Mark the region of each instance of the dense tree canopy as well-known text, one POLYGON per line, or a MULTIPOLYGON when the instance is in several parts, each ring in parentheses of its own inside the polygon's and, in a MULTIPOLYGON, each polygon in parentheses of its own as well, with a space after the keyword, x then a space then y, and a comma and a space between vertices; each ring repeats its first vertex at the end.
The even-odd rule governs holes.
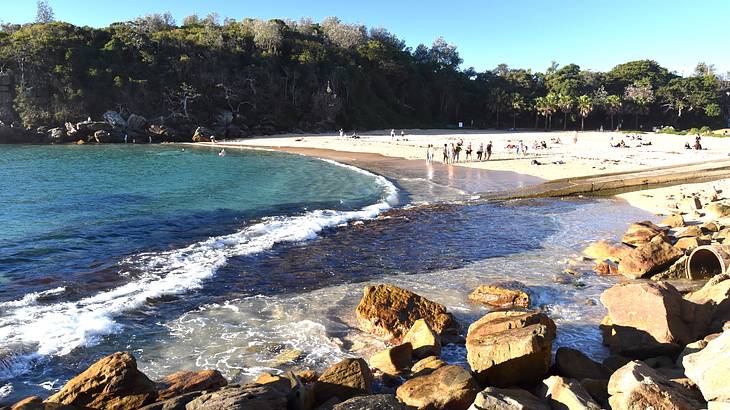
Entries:
POLYGON ((577 64, 553 65, 542 74, 503 65, 479 74, 472 68, 463 69, 457 48, 442 38, 412 49, 388 30, 344 23, 334 16, 317 23, 305 18, 298 21, 223 20, 214 14, 201 18, 193 14, 178 26, 169 13, 151 15, 99 29, 52 21, 52 9, 39 22, 25 25, 4 25, 0 35, 0 75, 12 76, 11 105, 0 103, 0 120, 7 124, 17 122, 27 127, 53 126, 90 117, 99 118, 106 110, 144 115, 153 121, 186 129, 199 125, 223 128, 235 126, 249 133, 268 133, 280 131, 449 126, 459 122, 476 127, 537 127, 541 119, 544 128, 613 127, 624 122, 623 128, 668 125, 684 127, 721 124, 729 113, 728 79, 717 75, 711 65, 701 64, 693 76, 681 77, 649 60, 631 61, 604 73, 582 70, 577 64))

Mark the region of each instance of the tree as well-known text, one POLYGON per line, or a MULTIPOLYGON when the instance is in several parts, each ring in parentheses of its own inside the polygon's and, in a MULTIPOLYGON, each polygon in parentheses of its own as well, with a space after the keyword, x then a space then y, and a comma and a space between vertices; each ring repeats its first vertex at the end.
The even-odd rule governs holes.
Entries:
POLYGON ((254 36, 253 40, 257 47, 265 50, 270 53, 275 53, 281 44, 283 39, 279 24, 275 21, 271 20, 267 21, 259 20, 255 20, 253 28, 254 32, 254 36))
POLYGON ((577 98, 577 106, 578 112, 581 117, 581 131, 585 130, 584 129, 584 121, 587 116, 593 111, 594 105, 593 101, 590 96, 586 95, 582 95, 577 98))
POLYGON ((552 115, 558 110, 559 106, 559 98, 557 94, 551 92, 547 94, 546 98, 546 102, 548 115, 549 129, 552 129, 552 115))
POLYGON ((721 113, 721 109, 719 105, 714 103, 712 103, 707 105, 704 109, 707 116, 713 118, 720 117, 721 113))
POLYGON ((617 95, 608 95, 604 100, 604 107, 607 113, 609 114, 611 123, 611 130, 614 130, 614 116, 620 111, 622 103, 621 102, 621 98, 617 95))
POLYGON ((638 116, 645 113, 650 105, 655 99, 651 84, 648 80, 640 80, 626 87, 624 98, 633 103, 635 116, 635 128, 639 129, 638 116))
POLYGON ((198 14, 194 13, 182 19, 182 25, 185 27, 195 26, 201 24, 201 20, 198 14))
POLYGON ((37 0, 37 6, 36 23, 49 23, 54 21, 55 17, 54 12, 50 5, 49 6, 48 0, 37 0))
POLYGON ((170 110, 174 113, 181 113, 186 119, 190 118, 189 111, 189 105, 202 95, 192 86, 187 83, 183 82, 178 89, 168 93, 168 102, 170 110))
POLYGON ((500 113, 506 106, 509 100, 509 96, 503 89, 499 88, 493 88, 490 94, 490 105, 493 111, 496 115, 496 128, 500 128, 500 120, 499 122, 500 113))
POLYGON ((563 131, 567 126, 567 118, 568 114, 572 111, 574 104, 574 99, 570 95, 564 94, 557 94, 557 106, 560 111, 564 113, 563 131))
POLYGON ((365 43, 366 37, 365 27, 361 25, 347 24, 342 23, 338 17, 326 17, 320 25, 326 37, 334 44, 344 49, 351 49, 365 43))
POLYGON ((525 100, 523 96, 518 93, 512 93, 510 100, 511 106, 513 113, 513 129, 516 129, 516 117, 517 113, 525 109, 527 105, 525 100))

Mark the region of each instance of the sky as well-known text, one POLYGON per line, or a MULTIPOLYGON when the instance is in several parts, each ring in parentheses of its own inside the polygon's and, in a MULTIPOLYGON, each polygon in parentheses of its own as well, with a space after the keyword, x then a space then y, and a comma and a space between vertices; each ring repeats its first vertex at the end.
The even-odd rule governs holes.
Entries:
MULTIPOLYGON (((106 26, 113 22, 126 21, 148 13, 170 11, 178 22, 193 13, 203 16, 211 12, 238 20, 244 17, 294 19, 309 17, 319 21, 328 16, 337 16, 343 21, 388 29, 414 48, 420 43, 430 45, 438 36, 457 46, 464 61, 462 68, 473 67, 480 72, 504 63, 511 67, 543 71, 554 61, 561 65, 576 63, 584 69, 606 71, 623 62, 639 59, 652 59, 678 74, 691 74, 699 61, 714 64, 720 75, 730 71, 730 0, 560 0, 482 1, 382 0, 355 1, 281 0, 252 1, 246 0, 127 0, 109 4, 96 0, 49 0, 57 19, 79 25, 106 26)), ((0 0, 0 21, 16 23, 29 22, 35 20, 36 0, 0 0)))

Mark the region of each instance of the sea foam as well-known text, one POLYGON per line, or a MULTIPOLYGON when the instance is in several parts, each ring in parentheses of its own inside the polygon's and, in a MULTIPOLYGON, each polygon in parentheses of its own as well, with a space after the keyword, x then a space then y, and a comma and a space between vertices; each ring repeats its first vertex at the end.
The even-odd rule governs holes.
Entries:
POLYGON ((322 160, 370 176, 383 188, 380 202, 353 211, 317 210, 291 216, 267 217, 234 233, 210 238, 179 249, 155 253, 143 253, 125 258, 121 266, 132 266, 143 273, 129 283, 79 300, 47 304, 36 303, 43 296, 63 292, 62 288, 25 295, 22 299, 0 304, 0 355, 0 380, 6 380, 29 371, 32 362, 52 355, 63 356, 78 348, 96 345, 103 336, 119 331, 120 326, 114 319, 122 313, 141 307, 147 300, 167 295, 180 294, 199 288, 233 257, 254 254, 270 249, 277 244, 310 240, 316 237, 322 230, 355 220, 373 218, 397 202, 398 192, 396 187, 385 178, 358 168, 328 160, 322 160))

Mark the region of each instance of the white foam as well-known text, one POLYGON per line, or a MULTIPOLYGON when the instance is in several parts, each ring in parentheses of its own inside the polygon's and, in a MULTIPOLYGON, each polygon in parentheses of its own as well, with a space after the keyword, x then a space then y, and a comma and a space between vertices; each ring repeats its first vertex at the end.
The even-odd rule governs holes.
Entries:
MULTIPOLYGON (((280 243, 304 241, 313 239, 324 229, 340 225, 352 220, 373 218, 397 201, 397 188, 386 179, 354 167, 324 160, 329 163, 371 176, 383 189, 382 201, 354 211, 314 210, 299 215, 283 217, 269 217, 232 234, 210 238, 183 248, 159 253, 143 253, 127 258, 123 262, 143 272, 138 278, 124 285, 80 300, 44 305, 35 303, 44 292, 26 295, 21 299, 4 305, 0 319, 0 348, 13 353, 12 365, 0 366, 0 379, 6 379, 27 372, 31 361, 48 355, 65 355, 77 348, 97 344, 100 338, 120 330, 114 318, 126 311, 138 308, 149 299, 165 295, 180 294, 199 288, 223 266, 231 257, 255 254, 267 250, 280 243), (18 354, 17 345, 33 352, 18 354)), ((44 293, 58 291, 54 289, 44 293)))
POLYGON ((0 302, 0 312, 3 308, 18 307, 27 306, 36 304, 38 299, 46 296, 50 296, 62 293, 65 291, 65 287, 60 287, 52 289, 38 292, 32 292, 25 295, 20 299, 14 301, 0 302))

